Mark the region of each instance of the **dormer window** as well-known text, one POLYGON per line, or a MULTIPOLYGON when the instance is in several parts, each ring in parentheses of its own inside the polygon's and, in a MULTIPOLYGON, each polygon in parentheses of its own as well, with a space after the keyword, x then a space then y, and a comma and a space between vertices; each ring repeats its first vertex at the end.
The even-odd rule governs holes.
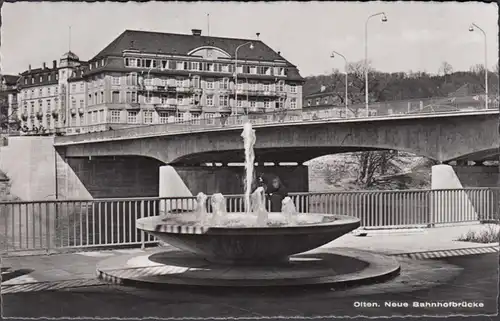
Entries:
POLYGON ((44 77, 40 76, 40 83, 43 82, 43 78, 44 77))
POLYGON ((51 75, 49 73, 48 77, 48 81, 51 81, 51 75))

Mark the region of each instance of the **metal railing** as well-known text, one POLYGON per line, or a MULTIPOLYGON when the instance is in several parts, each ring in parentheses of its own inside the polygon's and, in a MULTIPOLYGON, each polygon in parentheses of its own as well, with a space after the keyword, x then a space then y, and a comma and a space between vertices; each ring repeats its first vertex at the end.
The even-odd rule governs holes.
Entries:
MULTIPOLYGON (((23 202, 19 201, 0 202, 0 234, 1 250, 5 253, 12 252, 41 250, 45 251, 67 249, 133 245, 142 246, 157 242, 154 238, 136 229, 136 219, 167 213, 174 215, 181 215, 187 211, 194 211, 196 204, 195 196, 183 198, 145 198, 36 201, 23 202)), ((478 188, 474 189, 430 190, 380 191, 361 191, 326 193, 294 193, 290 195, 299 213, 317 213, 349 215, 360 219, 362 227, 383 228, 421 226, 431 227, 437 224, 483 221, 498 221, 499 215, 498 208, 500 189, 478 188)), ((243 195, 226 195, 228 213, 244 211, 243 195)))

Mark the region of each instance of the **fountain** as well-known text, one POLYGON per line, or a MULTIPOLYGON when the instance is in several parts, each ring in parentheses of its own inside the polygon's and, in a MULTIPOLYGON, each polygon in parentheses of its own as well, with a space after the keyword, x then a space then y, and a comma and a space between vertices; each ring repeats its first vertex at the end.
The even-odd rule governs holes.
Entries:
POLYGON ((132 281, 142 283, 185 284, 207 286, 235 286, 302 285, 324 283, 346 282, 361 279, 373 279, 377 276, 387 276, 399 273, 399 265, 392 259, 372 253, 366 253, 354 250, 330 249, 316 249, 358 228, 361 222, 358 218, 341 215, 312 213, 298 213, 292 197, 285 197, 282 201, 282 212, 267 212, 265 188, 259 187, 252 191, 254 172, 254 145, 256 141, 255 131, 250 123, 245 123, 242 134, 245 149, 244 212, 228 212, 225 197, 219 193, 210 197, 200 192, 196 197, 196 207, 194 211, 180 214, 165 213, 155 216, 141 218, 136 221, 136 228, 156 237, 160 241, 174 248, 160 247, 145 255, 133 256, 127 259, 110 259, 97 266, 99 278, 114 280, 118 282, 132 281), (154 270, 142 275, 130 276, 130 269, 139 269, 143 272, 149 268, 154 270), (348 266, 349 273, 339 274, 339 264, 348 266), (209 200, 212 210, 206 209, 209 200))

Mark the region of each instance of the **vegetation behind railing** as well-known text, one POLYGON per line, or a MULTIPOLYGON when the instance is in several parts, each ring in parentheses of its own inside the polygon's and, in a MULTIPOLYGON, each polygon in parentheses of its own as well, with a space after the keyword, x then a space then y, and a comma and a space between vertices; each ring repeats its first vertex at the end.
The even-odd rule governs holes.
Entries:
MULTIPOLYGON (((184 197, 182 198, 141 198, 78 200, 34 201, 25 202, 19 201, 0 202, 0 243, 3 252, 9 252, 31 250, 52 250, 70 248, 83 248, 128 245, 143 245, 157 242, 154 238, 136 229, 136 219, 163 214, 179 215, 196 208, 196 197, 184 197)), ((323 193, 294 193, 290 195, 299 212, 349 215, 360 219, 362 227, 389 227, 430 226, 449 223, 498 220, 499 189, 476 188, 478 189, 433 190, 379 191, 366 191, 323 193)), ((244 212, 243 195, 227 195, 227 212, 244 212)), ((208 212, 211 212, 210 201, 207 201, 208 212)))

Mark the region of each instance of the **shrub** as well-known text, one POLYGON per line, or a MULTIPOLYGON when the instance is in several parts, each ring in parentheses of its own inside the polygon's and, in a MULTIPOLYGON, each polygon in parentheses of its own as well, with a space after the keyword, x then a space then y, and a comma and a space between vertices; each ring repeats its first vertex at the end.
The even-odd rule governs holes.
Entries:
POLYGON ((456 240, 460 241, 480 243, 495 243, 500 241, 500 228, 498 228, 498 225, 488 225, 486 228, 480 231, 469 231, 464 235, 461 236, 456 240))

